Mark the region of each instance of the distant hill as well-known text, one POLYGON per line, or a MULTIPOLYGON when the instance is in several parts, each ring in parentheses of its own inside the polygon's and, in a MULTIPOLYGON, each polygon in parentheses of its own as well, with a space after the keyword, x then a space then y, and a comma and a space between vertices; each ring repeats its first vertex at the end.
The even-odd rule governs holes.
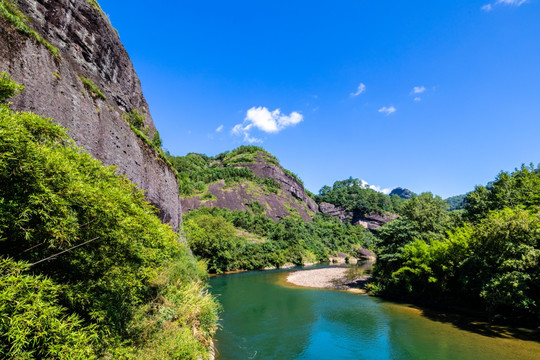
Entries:
POLYGON ((346 221, 356 225, 360 225, 371 229, 379 227, 385 223, 395 219, 396 215, 404 201, 403 199, 397 196, 389 196, 369 188, 365 182, 351 177, 352 178, 334 182, 333 186, 323 186, 316 198, 321 212, 337 217, 342 221, 346 221))
POLYGON ((276 221, 284 217, 295 214, 300 216, 306 221, 310 221, 313 215, 318 212, 318 206, 310 194, 304 189, 303 183, 295 174, 281 166, 277 158, 261 147, 253 146, 241 146, 235 150, 212 157, 203 154, 191 153, 185 156, 169 156, 170 161, 179 173, 179 183, 183 213, 188 213, 203 206, 223 208, 233 210, 248 211, 256 215, 262 214, 276 221))
POLYGON ((462 195, 453 196, 446 199, 445 200, 449 206, 449 211, 464 209, 466 204, 466 194, 462 194, 462 195))
POLYGON ((399 187, 392 190, 389 195, 392 196, 392 195, 396 195, 403 199, 409 199, 411 198, 416 194, 411 191, 411 190, 404 188, 399 187))

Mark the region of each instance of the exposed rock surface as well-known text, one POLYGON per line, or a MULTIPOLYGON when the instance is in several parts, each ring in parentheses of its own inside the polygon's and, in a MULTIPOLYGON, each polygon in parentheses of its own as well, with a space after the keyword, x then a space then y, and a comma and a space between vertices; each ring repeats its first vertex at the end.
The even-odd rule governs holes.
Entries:
POLYGON ((254 174, 262 178, 272 178, 281 185, 281 191, 277 194, 266 192, 260 187, 250 182, 245 182, 228 187, 226 186, 224 181, 208 185, 208 192, 213 195, 216 199, 212 200, 200 200, 200 196, 186 198, 182 198, 182 209, 185 214, 202 206, 211 207, 226 208, 232 210, 247 211, 251 202, 256 201, 265 207, 266 216, 276 221, 283 217, 296 213, 302 217, 305 221, 310 221, 313 214, 318 212, 318 207, 315 201, 307 195, 302 184, 286 173, 283 170, 280 166, 266 163, 263 158, 256 158, 256 162, 238 165, 252 170, 254 174))
POLYGON ((134 109, 146 114, 145 124, 149 129, 150 139, 155 130, 139 81, 128 55, 120 41, 118 35, 104 14, 91 6, 87 0, 18 0, 19 8, 31 19, 30 26, 60 51, 61 59, 56 58, 42 45, 18 31, 0 15, 0 71, 8 72, 13 80, 25 85, 25 91, 12 100, 14 109, 31 111, 52 118, 58 123, 68 128, 71 137, 95 157, 108 165, 116 165, 118 173, 124 174, 146 192, 147 200, 160 209, 160 218, 177 228, 181 220, 181 207, 178 195, 178 186, 174 172, 160 159, 155 150, 136 136, 121 115, 134 109), (81 75, 93 82, 106 99, 93 95, 82 82, 81 75))
POLYGON ((320 203, 319 208, 320 212, 326 214, 336 217, 343 222, 349 222, 354 225, 360 225, 367 229, 376 229, 389 222, 397 218, 397 214, 388 213, 383 215, 376 213, 374 213, 363 216, 359 214, 352 211, 348 211, 342 208, 329 203, 320 203))
POLYGON ((305 204, 310 211, 315 213, 318 212, 318 207, 316 203, 305 191, 304 186, 291 176, 283 171, 283 168, 270 164, 265 163, 261 158, 257 158, 257 162, 255 163, 243 164, 243 166, 250 169, 258 176, 262 178, 272 178, 281 184, 282 190, 288 193, 305 204))
POLYGON ((404 199, 409 199, 413 197, 415 195, 411 190, 399 187, 392 190, 389 195, 392 196, 392 195, 396 195, 404 199))

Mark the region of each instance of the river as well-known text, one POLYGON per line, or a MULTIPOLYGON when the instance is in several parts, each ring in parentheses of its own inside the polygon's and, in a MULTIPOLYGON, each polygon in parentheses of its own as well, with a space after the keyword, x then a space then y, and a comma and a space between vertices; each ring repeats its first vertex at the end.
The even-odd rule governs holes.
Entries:
POLYGON ((217 360, 258 359, 277 359, 282 360, 305 359, 392 359, 431 360, 458 359, 462 360, 525 359, 540 359, 540 343, 526 339, 529 335, 527 331, 511 330, 517 337, 509 336, 510 329, 496 328, 458 317, 427 313, 415 307, 385 301, 369 296, 331 290, 311 289, 288 286, 285 279, 289 271, 278 270, 262 272, 247 272, 210 278, 211 292, 217 296, 223 307, 221 327, 216 336, 217 360))

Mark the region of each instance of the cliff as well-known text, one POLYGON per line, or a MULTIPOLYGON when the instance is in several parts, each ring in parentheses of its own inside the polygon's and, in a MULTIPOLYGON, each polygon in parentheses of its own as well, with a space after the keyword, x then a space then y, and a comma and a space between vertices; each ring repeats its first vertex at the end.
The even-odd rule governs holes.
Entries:
POLYGON ((177 228, 181 220, 181 205, 179 200, 177 179, 174 172, 152 146, 134 131, 127 120, 127 114, 141 114, 144 122, 140 127, 148 138, 152 139, 156 130, 131 61, 117 34, 95 0, 20 0, 16 3, 0 0, 0 71, 8 72, 15 81, 25 86, 25 91, 12 100, 14 109, 31 111, 51 118, 68 129, 75 142, 105 164, 117 166, 117 172, 125 175, 146 192, 147 200, 160 210, 159 218, 177 228))
POLYGON ((354 225, 359 225, 371 230, 376 229, 391 221, 396 219, 398 215, 391 213, 387 213, 382 215, 376 212, 361 216, 358 212, 348 211, 338 206, 328 203, 320 203, 319 208, 321 213, 330 215, 338 218, 342 222, 348 222, 354 225))
MULTIPOLYGON (((208 178, 208 173, 216 172, 216 181, 208 181, 206 189, 200 194, 184 196, 181 200, 184 213, 200 208, 201 206, 225 208, 233 210, 260 212, 276 221, 280 218, 295 214, 300 216, 306 221, 310 221, 313 214, 318 213, 318 205, 306 192, 301 181, 282 167, 276 158, 261 148, 250 146, 239 148, 226 155, 221 154, 214 158, 209 158, 199 154, 193 154, 177 159, 188 160, 192 163, 199 162, 196 169, 191 169, 190 175, 195 181, 200 178, 208 178)), ((182 173, 190 171, 185 166, 176 168, 182 173)))

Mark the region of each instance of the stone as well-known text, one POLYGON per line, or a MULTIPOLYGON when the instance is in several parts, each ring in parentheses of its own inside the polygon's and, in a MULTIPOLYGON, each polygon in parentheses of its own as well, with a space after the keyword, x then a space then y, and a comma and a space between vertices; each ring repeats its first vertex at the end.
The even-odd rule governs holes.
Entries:
POLYGON ((0 16, 0 71, 9 73, 13 80, 24 85, 25 90, 11 100, 15 110, 30 111, 48 117, 67 128, 70 135, 76 143, 105 164, 116 166, 117 173, 122 174, 145 191, 147 200, 158 208, 160 219, 177 229, 181 221, 181 207, 176 176, 172 169, 158 156, 157 152, 138 137, 123 118, 123 113, 136 110, 146 114, 145 122, 150 140, 156 130, 132 63, 116 32, 105 15, 91 6, 87 0, 19 0, 18 5, 21 11, 31 19, 30 26, 46 40, 60 50, 61 58, 54 57, 47 48, 15 29, 10 23, 0 16), (81 75, 93 82, 104 95, 105 99, 92 95, 82 82, 81 75))

